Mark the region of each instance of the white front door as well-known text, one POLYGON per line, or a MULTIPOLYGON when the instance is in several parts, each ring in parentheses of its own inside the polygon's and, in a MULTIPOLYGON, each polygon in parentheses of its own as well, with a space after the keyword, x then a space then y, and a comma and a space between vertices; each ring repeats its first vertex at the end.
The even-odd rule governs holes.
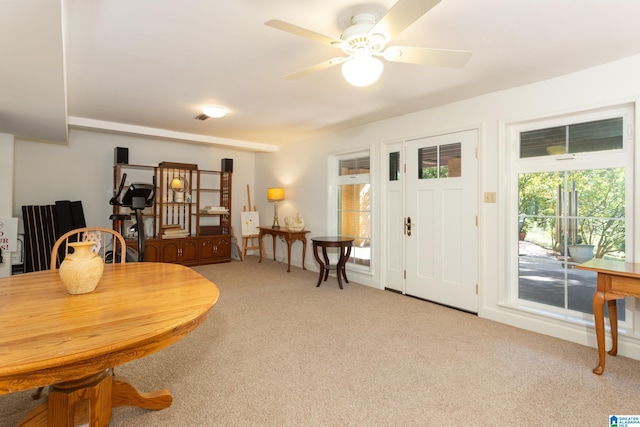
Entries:
POLYGON ((405 266, 406 276, 404 293, 413 296, 473 312, 478 312, 477 281, 478 274, 477 211, 477 161, 475 154, 477 143, 477 130, 463 132, 407 141, 405 145, 406 170, 405 181, 405 266))

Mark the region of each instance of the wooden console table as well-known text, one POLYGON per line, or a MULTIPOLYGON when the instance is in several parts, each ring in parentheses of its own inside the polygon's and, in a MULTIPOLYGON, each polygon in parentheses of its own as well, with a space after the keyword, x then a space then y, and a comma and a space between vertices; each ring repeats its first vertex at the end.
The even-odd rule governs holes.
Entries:
POLYGON ((259 227, 259 235, 260 257, 259 262, 262 262, 263 236, 267 234, 272 236, 273 244, 273 252, 274 260, 276 260, 276 236, 282 236, 287 243, 288 267, 287 272, 290 272, 291 258, 291 246, 294 241, 299 240, 303 243, 302 260, 302 268, 306 271, 305 262, 307 241, 306 234, 310 232, 306 230, 296 231, 292 231, 285 227, 281 228, 263 227, 259 227))
POLYGON ((350 238, 338 236, 332 236, 330 237, 318 237, 312 238, 314 255, 315 258, 320 265, 319 277, 318 282, 316 287, 319 287, 324 276, 324 281, 327 280, 329 271, 335 269, 340 290, 343 289, 342 278, 349 284, 346 273, 345 265, 350 256, 352 245, 355 238, 350 238), (339 249, 339 258, 336 265, 331 265, 327 252, 328 247, 339 249), (322 248, 324 262, 320 258, 318 252, 318 248, 322 248))
POLYGON ((592 371, 599 375, 603 373, 605 365, 604 308, 604 301, 608 303, 612 340, 612 348, 608 353, 614 357, 617 353, 618 341, 617 300, 629 296, 640 297, 640 263, 632 263, 621 261, 615 261, 599 259, 594 259, 573 268, 577 269, 597 272, 597 288, 593 298, 593 306, 599 361, 598 366, 592 371))

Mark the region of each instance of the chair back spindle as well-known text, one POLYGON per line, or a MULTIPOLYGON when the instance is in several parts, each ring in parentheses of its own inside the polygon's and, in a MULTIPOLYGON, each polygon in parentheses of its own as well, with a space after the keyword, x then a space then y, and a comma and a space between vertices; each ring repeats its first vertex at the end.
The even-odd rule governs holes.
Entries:
POLYGON ((71 248, 67 243, 79 241, 93 241, 95 243, 91 250, 100 256, 105 264, 122 263, 126 262, 126 244, 122 235, 118 232, 111 229, 99 227, 85 227, 72 230, 62 235, 55 243, 52 249, 51 256, 51 264, 50 268, 54 270, 59 268, 60 264, 69 253, 71 248))

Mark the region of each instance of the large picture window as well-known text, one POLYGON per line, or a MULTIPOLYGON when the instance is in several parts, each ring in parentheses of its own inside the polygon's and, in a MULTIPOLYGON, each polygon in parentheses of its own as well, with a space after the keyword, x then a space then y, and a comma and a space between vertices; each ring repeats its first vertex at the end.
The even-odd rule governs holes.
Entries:
MULTIPOLYGON (((513 184, 514 193, 511 217, 513 226, 510 239, 514 254, 514 276, 509 293, 515 303, 548 312, 556 318, 558 314, 575 318, 592 319, 592 297, 596 287, 596 273, 574 269, 575 266, 594 258, 627 260, 633 247, 632 229, 633 209, 633 165, 630 139, 625 131, 632 110, 625 108, 619 108, 560 119, 530 123, 514 129, 516 150, 513 154, 513 184)), ((625 307, 625 300, 618 301, 619 320, 624 321, 631 314, 625 307)))

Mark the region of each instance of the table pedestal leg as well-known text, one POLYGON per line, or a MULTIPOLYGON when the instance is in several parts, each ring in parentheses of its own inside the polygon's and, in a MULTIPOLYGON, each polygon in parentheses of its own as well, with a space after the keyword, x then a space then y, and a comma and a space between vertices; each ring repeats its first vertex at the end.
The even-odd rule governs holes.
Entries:
POLYGON ((324 261, 324 281, 327 281, 330 269, 330 263, 326 247, 322 246, 322 250, 324 261))
POLYGON ((345 265, 350 256, 351 246, 345 247, 340 247, 340 254, 338 262, 336 266, 336 274, 338 282, 340 289, 343 289, 342 282, 343 277, 347 284, 349 282, 346 275, 346 269, 345 265))
MULTIPOLYGON (((612 338, 612 348, 607 353, 616 357, 618 348, 618 328, 617 305, 617 299, 621 299, 625 297, 618 295, 606 295, 604 292, 596 291, 593 297, 593 305, 595 325, 597 343, 599 359, 598 365, 593 370, 594 373, 600 375, 603 373, 605 367, 606 347, 604 317, 604 302, 607 301, 607 305, 609 309, 610 326, 612 338)), ((602 274, 598 274, 598 281, 603 280, 608 280, 602 274)))
POLYGON ((78 425, 88 425, 92 427, 106 427, 110 424, 113 407, 122 406, 134 406, 154 410, 163 409, 171 405, 172 401, 171 394, 166 390, 150 393, 140 393, 122 378, 110 375, 112 370, 108 369, 83 378, 50 386, 48 399, 32 411, 21 421, 20 426, 72 427, 78 425))
POLYGON ((316 287, 319 287, 321 283, 322 279, 324 275, 325 265, 320 258, 318 252, 318 246, 314 241, 313 246, 313 251, 314 257, 318 263, 319 265, 319 276, 318 281, 316 287))
POLYGON ((339 251, 339 258, 336 267, 336 273, 337 279, 339 286, 340 289, 343 289, 342 281, 344 265, 346 260, 344 256, 344 248, 340 246, 339 251))
POLYGON ((271 235, 272 239, 273 253, 273 260, 276 261, 276 239, 277 235, 271 235))
POLYGON ((140 392, 124 378, 116 376, 113 379, 112 407, 127 406, 134 406, 150 410, 160 410, 169 407, 172 403, 172 395, 168 390, 164 389, 146 393, 140 392))
POLYGON ((306 237, 304 237, 301 239, 303 243, 303 248, 302 255, 303 253, 302 260, 302 264, 303 270, 306 270, 305 263, 306 254, 307 242, 306 237))
POLYGON ((350 244, 346 249, 345 260, 343 264, 342 273, 346 282, 349 283, 346 273, 346 263, 350 257, 350 254, 352 247, 350 244))
POLYGON ((593 369, 593 373, 600 375, 603 373, 605 364, 605 352, 604 319, 604 293, 599 291, 594 293, 593 300, 593 306, 596 336, 599 359, 597 367, 593 369))
POLYGON ((617 299, 613 300, 607 300, 609 311, 610 325, 611 329, 612 339, 612 348, 607 353, 615 357, 617 355, 618 343, 618 330, 617 307, 617 299))

